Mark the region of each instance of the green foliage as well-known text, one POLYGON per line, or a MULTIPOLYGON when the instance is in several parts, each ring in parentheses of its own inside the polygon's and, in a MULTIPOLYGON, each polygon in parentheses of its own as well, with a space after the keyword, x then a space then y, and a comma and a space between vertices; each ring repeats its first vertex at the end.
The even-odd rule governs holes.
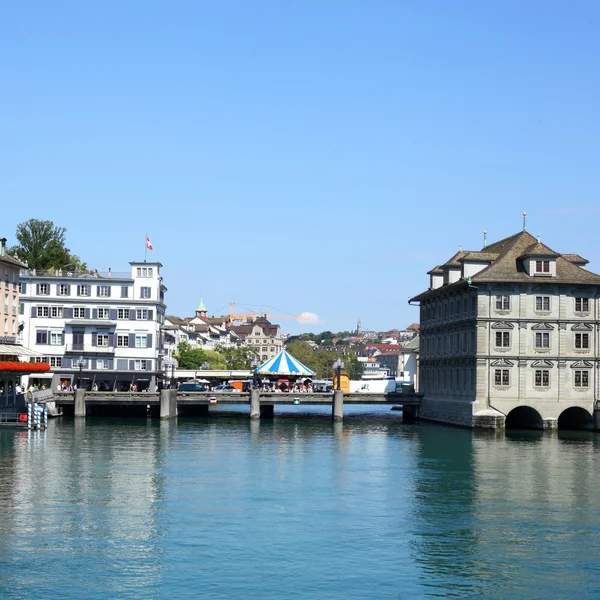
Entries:
POLYGON ((256 348, 247 346, 229 347, 218 346, 217 350, 222 358, 227 369, 251 369, 253 360, 257 355, 256 348))
POLYGON ((315 351, 312 348, 306 341, 296 340, 286 345, 286 350, 293 356, 309 368, 315 372, 318 379, 331 379, 333 376, 333 364, 339 358, 344 362, 345 368, 351 379, 360 379, 364 371, 364 365, 360 363, 354 353, 342 354, 333 350, 315 351))
POLYGON ((34 219, 30 219, 17 225, 16 236, 18 244, 10 249, 10 253, 17 254, 19 258, 27 263, 30 269, 46 270, 59 269, 74 271, 78 269, 85 272, 87 268, 86 264, 82 262, 80 258, 72 254, 65 244, 66 228, 55 226, 53 222, 34 219))
POLYGON ((192 348, 188 342, 183 341, 179 344, 177 357, 178 363, 180 369, 200 369, 203 363, 208 363, 206 353, 202 349, 196 348, 192 348))

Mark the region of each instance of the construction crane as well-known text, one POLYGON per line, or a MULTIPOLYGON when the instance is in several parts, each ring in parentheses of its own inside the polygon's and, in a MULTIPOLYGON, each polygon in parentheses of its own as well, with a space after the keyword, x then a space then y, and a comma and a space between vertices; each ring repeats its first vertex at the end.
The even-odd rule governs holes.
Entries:
POLYGON ((272 315, 270 312, 270 307, 268 307, 266 312, 256 312, 235 313, 235 303, 230 301, 229 319, 229 323, 239 322, 244 323, 252 322, 258 318, 263 316, 269 320, 273 319, 286 320, 298 320, 299 316, 295 315, 272 315))

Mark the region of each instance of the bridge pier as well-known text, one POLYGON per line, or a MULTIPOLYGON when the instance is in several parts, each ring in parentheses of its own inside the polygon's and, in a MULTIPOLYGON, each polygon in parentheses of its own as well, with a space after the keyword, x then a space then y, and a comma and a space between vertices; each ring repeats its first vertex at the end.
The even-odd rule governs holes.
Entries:
POLYGON ((74 417, 86 417, 85 389, 79 388, 75 390, 74 397, 74 417))
POLYGON ((261 406, 261 417, 264 419, 270 419, 274 418, 274 404, 267 404, 261 406))
POLYGON ((260 390, 256 389, 252 389, 250 392, 250 418, 254 420, 259 419, 261 415, 260 398, 260 390))
POLYGON ((403 416, 403 420, 407 422, 413 422, 418 419, 419 411, 419 406, 403 406, 402 408, 403 416))
POLYGON ((169 389, 162 389, 160 392, 160 419, 168 419, 173 418, 177 416, 177 390, 169 389))
POLYGON ((343 421, 343 390, 335 390, 333 398, 332 409, 332 415, 333 421, 343 421))

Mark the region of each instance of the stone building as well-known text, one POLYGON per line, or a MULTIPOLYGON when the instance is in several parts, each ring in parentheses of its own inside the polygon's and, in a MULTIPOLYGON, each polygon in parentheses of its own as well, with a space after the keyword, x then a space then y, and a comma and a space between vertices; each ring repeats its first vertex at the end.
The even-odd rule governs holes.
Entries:
POLYGON ((590 428, 594 426, 594 407, 599 395, 598 359, 599 347, 600 276, 586 270, 587 261, 576 254, 559 254, 524 231, 486 246, 480 251, 460 251, 443 264, 430 271, 430 289, 410 300, 420 304, 420 391, 424 393, 420 414, 424 418, 473 427, 525 426, 537 428, 572 427, 590 428))
POLYGON ((283 342, 279 324, 273 324, 265 317, 260 317, 249 323, 235 326, 230 328, 240 339, 244 343, 255 348, 258 356, 261 361, 265 361, 279 353, 283 346, 283 342))

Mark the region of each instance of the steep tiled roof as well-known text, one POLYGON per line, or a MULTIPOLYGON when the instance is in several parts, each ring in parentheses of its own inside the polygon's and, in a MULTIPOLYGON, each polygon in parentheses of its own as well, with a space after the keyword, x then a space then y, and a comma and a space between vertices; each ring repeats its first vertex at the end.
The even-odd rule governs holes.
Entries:
POLYGON ((441 266, 436 266, 435 268, 427 272, 427 274, 434 275, 443 275, 444 272, 441 266))
POLYGON ((552 257, 556 257, 560 255, 555 252, 542 243, 538 240, 525 249, 521 257, 531 256, 552 257))
MULTIPOLYGON (((600 285, 600 276, 581 267, 588 262, 578 255, 574 254, 561 255, 542 244, 526 231, 522 231, 485 247, 479 252, 460 252, 454 255, 444 266, 454 266, 464 260, 476 260, 474 256, 485 257, 492 263, 471 277, 472 283, 515 282, 535 282, 541 284, 563 283, 577 285, 583 285, 587 284, 600 285), (531 276, 524 271, 523 258, 527 256, 541 256, 554 258, 556 265, 556 275, 548 277, 539 277, 531 276)), ((436 291, 466 284, 464 279, 454 283, 435 290, 429 290, 411 299, 417 301, 421 300, 431 293, 436 291)))
POLYGON ((577 254, 562 254, 562 257, 572 263, 580 265, 585 265, 589 263, 590 262, 586 259, 577 254))
POLYGON ((459 267, 461 266, 461 262, 460 262, 464 257, 466 255, 472 253, 469 251, 459 251, 446 262, 443 266, 455 267, 459 267))
POLYGON ((478 252, 467 252, 463 257, 459 259, 459 262, 469 261, 473 261, 490 262, 496 259, 499 255, 496 253, 488 252, 485 250, 478 252))
POLYGON ((16 266, 22 269, 26 269, 28 268, 26 264, 14 257, 6 254, 5 254, 1 256, 0 257, 0 262, 3 262, 9 264, 13 266, 16 266))
POLYGON ((538 244, 542 247, 539 251, 552 253, 543 256, 554 256, 556 260, 556 276, 538 279, 540 283, 598 284, 600 284, 600 276, 581 268, 544 245, 539 243, 528 232, 524 231, 487 247, 488 252, 492 246, 499 254, 498 258, 490 265, 472 277, 472 282, 516 281, 531 281, 535 279, 524 271, 520 258, 537 251, 538 244))
POLYGON ((166 318, 172 323, 177 326, 181 325, 186 323, 187 322, 183 319, 177 316, 171 315, 167 315, 166 318))
POLYGON ((403 351, 414 351, 419 349, 420 347, 420 337, 418 334, 417 336, 405 344, 403 348, 403 351))

